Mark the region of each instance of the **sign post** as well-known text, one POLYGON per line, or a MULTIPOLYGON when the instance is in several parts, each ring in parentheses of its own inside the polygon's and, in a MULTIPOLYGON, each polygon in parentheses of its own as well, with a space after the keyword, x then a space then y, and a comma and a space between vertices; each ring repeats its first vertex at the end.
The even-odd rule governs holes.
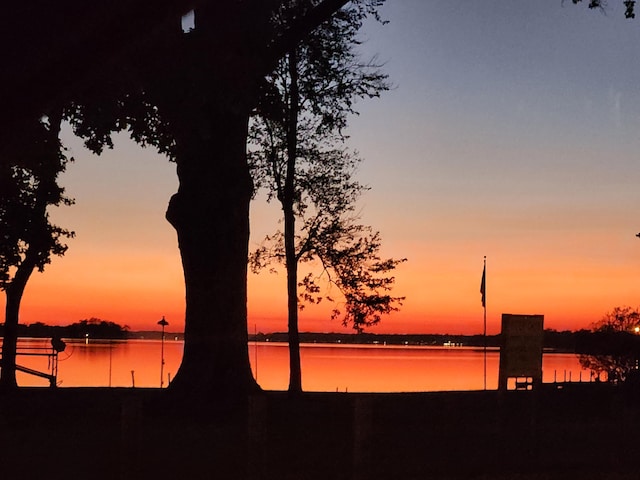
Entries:
POLYGON ((164 350, 165 330, 165 326, 169 325, 164 316, 163 316, 161 320, 156 323, 162 327, 161 346, 161 356, 160 379, 160 388, 163 388, 163 368, 165 363, 164 356, 164 350))
POLYGON ((544 315, 524 315, 502 314, 502 343, 500 351, 499 384, 499 390, 515 389, 520 390, 531 390, 542 383, 543 324, 544 320, 544 315), (515 381, 509 382, 510 378, 515 381))

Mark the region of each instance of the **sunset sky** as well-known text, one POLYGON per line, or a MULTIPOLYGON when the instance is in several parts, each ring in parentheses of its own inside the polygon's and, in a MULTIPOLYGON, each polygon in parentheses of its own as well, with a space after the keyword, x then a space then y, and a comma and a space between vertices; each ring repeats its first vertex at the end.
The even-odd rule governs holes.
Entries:
MULTIPOLYGON (((504 0, 469 2, 457 0, 389 0, 380 13, 390 24, 369 23, 363 33, 363 57, 378 56, 395 87, 380 99, 363 101, 356 105, 361 114, 350 121, 350 144, 364 159, 358 178, 371 187, 361 204, 362 221, 381 231, 385 255, 409 260, 397 268, 395 294, 407 297, 401 311, 387 318, 372 332, 482 333, 483 317, 479 288, 485 254, 487 258, 487 332, 498 333, 502 313, 545 314, 545 327, 560 330, 586 328, 616 306, 640 304, 640 201, 640 20, 625 20, 622 1, 611 0, 605 14, 558 0, 539 2, 504 0)), ((21 321, 65 324, 92 316, 128 325, 133 329, 153 329, 164 314, 172 331, 182 330, 184 314, 184 286, 175 232, 163 217, 168 201, 178 186, 174 165, 150 149, 142 150, 123 134, 116 137, 116 148, 98 157, 87 152, 67 127, 62 137, 75 161, 60 180, 77 204, 51 212, 55 222, 77 232, 65 257, 55 259, 43 274, 34 273, 23 300, 21 321)), ((286 331, 284 273, 249 275, 249 331, 286 331)), ((278 209, 258 198, 251 207, 252 248, 277 227, 278 209)), ((301 314, 301 331, 349 331, 328 317, 326 309, 306 309, 301 314)))

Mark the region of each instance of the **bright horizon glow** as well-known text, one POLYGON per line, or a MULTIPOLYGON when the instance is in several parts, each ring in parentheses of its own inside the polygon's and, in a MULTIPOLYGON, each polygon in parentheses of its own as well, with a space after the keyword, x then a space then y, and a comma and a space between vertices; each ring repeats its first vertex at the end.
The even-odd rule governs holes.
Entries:
MULTIPOLYGON (((370 331, 376 333, 483 333, 483 313, 479 293, 483 256, 487 255, 487 322, 490 335, 499 332, 501 313, 545 315, 545 327, 559 330, 587 328, 616 306, 639 305, 640 227, 640 169, 636 160, 640 149, 640 53, 640 20, 625 20, 621 2, 612 2, 605 17, 578 4, 498 1, 487 3, 406 1, 386 3, 380 14, 391 22, 386 27, 370 21, 364 32, 363 56, 379 55, 395 87, 378 99, 358 102, 359 116, 350 119, 349 142, 365 159, 357 178, 372 187, 361 202, 362 221, 382 233, 384 256, 409 259, 397 268, 394 295, 407 296, 403 307, 370 331)), ((67 324, 93 316, 142 330, 157 329, 157 322, 164 314, 174 332, 184 325, 184 285, 175 232, 163 216, 177 185, 175 166, 151 149, 141 149, 123 134, 115 136, 116 148, 98 157, 89 154, 66 125, 61 138, 75 159, 60 181, 77 205, 52 210, 53 222, 77 232, 65 257, 54 258, 43 274, 34 273, 27 287, 21 311, 21 323, 67 324)), ((286 331, 285 274, 249 274, 248 331, 286 331)), ((258 198, 251 206, 251 249, 277 228, 278 208, 258 198)), ((336 321, 330 321, 328 305, 300 312, 300 331, 351 332, 336 321)))

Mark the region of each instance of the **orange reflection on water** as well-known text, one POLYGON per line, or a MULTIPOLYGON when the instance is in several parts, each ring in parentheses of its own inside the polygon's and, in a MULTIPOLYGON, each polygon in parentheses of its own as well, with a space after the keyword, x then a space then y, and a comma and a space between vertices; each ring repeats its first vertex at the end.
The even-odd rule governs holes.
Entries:
MULTIPOLYGON (((392 392, 483 390, 485 382, 484 349, 475 347, 458 347, 362 345, 354 346, 318 344, 306 344, 301 347, 302 381, 305 391, 392 392)), ((263 388, 271 390, 285 390, 288 385, 288 344, 253 344, 249 347, 255 375, 256 356, 258 365, 257 374, 258 382, 263 388)), ((582 370, 575 354, 546 353, 543 357, 543 382, 553 382, 555 373, 558 381, 563 380, 563 375, 577 382, 581 374, 584 380, 589 378, 588 372, 582 370)), ((499 350, 488 348, 486 358, 486 389, 498 389, 499 350)))
MULTIPOLYGON (((342 346, 316 344, 302 346, 301 357, 303 377, 303 389, 308 391, 395 392, 483 389, 484 371, 483 355, 474 349, 458 348, 379 346, 342 346)), ((267 372, 278 372, 278 376, 266 374, 262 377, 259 370, 259 382, 263 388, 274 389, 287 388, 287 369, 274 365, 267 372)), ((487 388, 497 388, 497 364, 499 356, 494 350, 487 353, 487 388), (496 375, 488 375, 492 371, 496 371, 496 375)), ((286 345, 282 345, 278 348, 265 348, 263 355, 267 356, 266 361, 286 363, 288 355, 286 345)))
MULTIPOLYGON (((307 391, 396 392, 464 390, 480 390, 484 388, 484 353, 482 348, 462 347, 434 347, 370 345, 302 344, 301 354, 303 389, 307 391)), ((61 387, 82 386, 103 386, 124 387, 139 387, 159 387, 162 343, 158 340, 101 341, 67 341, 67 349, 59 355, 58 383, 61 387)), ((262 388, 269 390, 286 390, 288 386, 288 346, 284 343, 249 343, 249 354, 254 374, 262 388)), ((547 353, 543 357, 543 382, 568 380, 589 379, 589 374, 580 368, 576 355, 547 353)), ((164 387, 177 371, 182 357, 183 342, 171 338, 164 341, 164 387)), ((486 387, 496 390, 499 364, 499 350, 488 349, 486 359, 486 387)), ((19 357, 18 364, 47 373, 51 366, 44 357, 19 357)), ((18 384, 25 386, 48 386, 48 380, 18 372, 18 384)), ((21 340, 21 345, 50 346, 49 340, 21 340)))
MULTIPOLYGON (((88 341, 76 340, 65 340, 67 344, 65 351, 59 354, 58 371, 58 386, 102 386, 125 387, 141 387, 160 387, 160 370, 162 355, 162 345, 160 340, 145 340, 109 341, 88 339, 88 341)), ((167 386, 169 377, 174 376, 182 359, 183 342, 170 339, 164 341, 164 356, 165 362, 163 370, 164 386, 167 386)), ((17 363, 41 371, 48 371, 49 365, 47 359, 39 358, 19 357, 17 363)), ((17 377, 19 386, 47 386, 49 381, 19 371, 17 377)), ((51 346, 48 340, 21 340, 20 344, 51 346)))

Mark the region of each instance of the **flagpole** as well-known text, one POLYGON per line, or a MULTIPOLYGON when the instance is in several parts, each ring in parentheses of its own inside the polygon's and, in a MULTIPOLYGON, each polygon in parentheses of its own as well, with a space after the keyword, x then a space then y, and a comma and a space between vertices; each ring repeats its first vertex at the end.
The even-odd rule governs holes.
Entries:
POLYGON ((486 311, 487 313, 486 304, 486 256, 484 256, 483 277, 483 323, 484 353, 484 390, 488 389, 487 388, 487 356, 486 317, 486 311))

